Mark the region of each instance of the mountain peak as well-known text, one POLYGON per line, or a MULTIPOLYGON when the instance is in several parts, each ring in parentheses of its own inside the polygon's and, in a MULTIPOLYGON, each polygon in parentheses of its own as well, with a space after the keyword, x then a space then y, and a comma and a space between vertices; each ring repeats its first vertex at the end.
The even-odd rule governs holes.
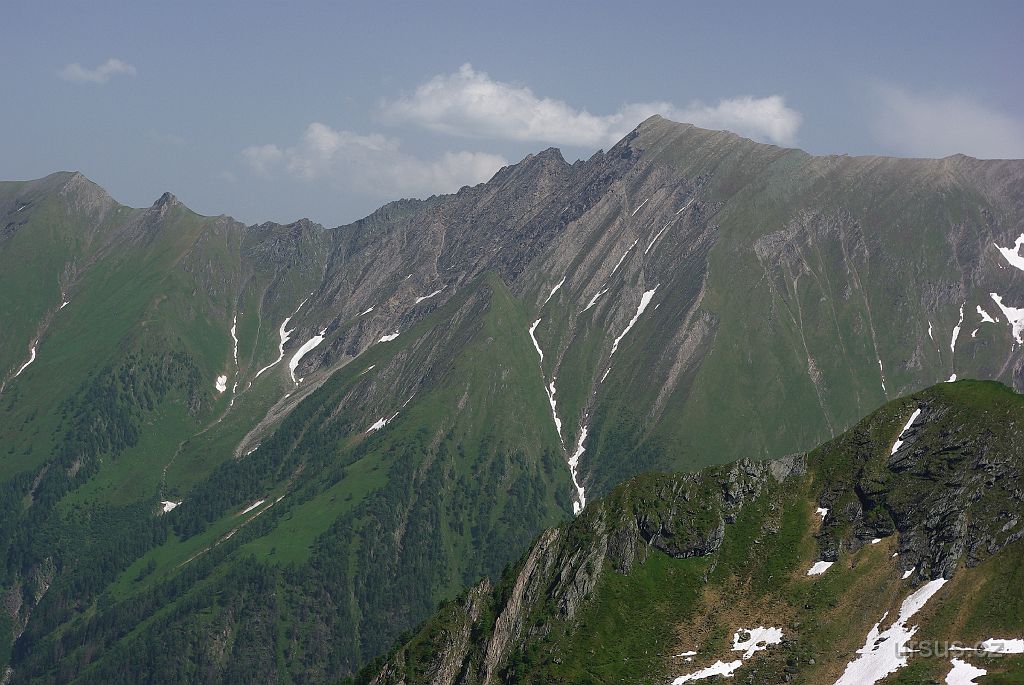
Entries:
POLYGON ((164 192, 156 201, 153 206, 155 208, 160 208, 167 205, 172 206, 180 205, 181 203, 176 196, 169 192, 164 192))

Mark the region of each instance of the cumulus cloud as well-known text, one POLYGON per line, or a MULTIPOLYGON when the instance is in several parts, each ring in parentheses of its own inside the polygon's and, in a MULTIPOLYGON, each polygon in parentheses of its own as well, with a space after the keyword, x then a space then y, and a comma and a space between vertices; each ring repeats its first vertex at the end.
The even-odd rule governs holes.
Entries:
POLYGON ((536 95, 529 87, 494 80, 486 73, 466 64, 453 73, 436 76, 418 86, 411 95, 382 103, 381 110, 385 120, 395 123, 409 123, 448 135, 593 147, 613 144, 641 121, 654 114, 708 128, 724 128, 755 139, 785 145, 793 144, 802 119, 800 113, 786 105, 784 98, 778 95, 760 98, 748 96, 722 100, 715 105, 694 102, 682 108, 662 101, 625 104, 612 114, 597 115, 573 107, 561 100, 536 95))
POLYGON ((57 72, 60 77, 71 82, 83 84, 95 84, 102 85, 108 82, 113 76, 122 75, 135 76, 137 72, 136 67, 117 58, 111 58, 91 70, 78 63, 69 64, 57 72))
POLYGON ((884 84, 874 87, 874 121, 875 131, 881 142, 899 153, 917 156, 935 157, 961 153, 981 158, 1024 158, 1024 122, 961 95, 929 95, 911 92, 900 87, 884 84))
POLYGON ((464 185, 472 185, 486 180, 509 162, 500 155, 477 152, 446 152, 435 159, 426 160, 403 152, 397 139, 377 134, 361 134, 346 130, 339 130, 315 121, 309 125, 296 145, 282 148, 274 144, 247 147, 241 153, 255 173, 267 176, 281 172, 305 181, 327 180, 350 190, 377 197, 420 196, 453 191, 464 185))

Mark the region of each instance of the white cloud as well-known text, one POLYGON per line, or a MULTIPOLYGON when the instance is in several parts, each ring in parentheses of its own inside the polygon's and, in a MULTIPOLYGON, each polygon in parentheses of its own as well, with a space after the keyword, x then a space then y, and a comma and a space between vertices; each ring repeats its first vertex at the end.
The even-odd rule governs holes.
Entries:
POLYGON ((981 158, 1024 158, 1024 122, 985 106, 961 95, 923 95, 890 85, 879 85, 874 88, 874 127, 879 140, 896 152, 909 155, 935 157, 961 153, 981 158))
POLYGON ((327 180, 349 190, 376 197, 420 196, 453 191, 464 185, 472 185, 486 180, 509 162, 500 155, 477 152, 446 152, 436 159, 425 160, 403 152, 399 140, 378 134, 363 135, 351 131, 334 129, 322 123, 314 122, 308 126, 301 139, 296 145, 285 148, 272 144, 248 147, 241 153, 255 173, 267 175, 282 171, 295 178, 307 181, 327 180))
POLYGON ((92 69, 88 69, 77 63, 69 64, 58 72, 59 77, 72 82, 84 84, 90 83, 102 85, 108 82, 113 76, 122 74, 131 76, 135 76, 137 71, 134 66, 116 58, 110 58, 102 64, 92 69))
POLYGON ((631 103, 621 106, 614 114, 594 115, 584 109, 576 109, 563 101, 535 95, 529 87, 493 80, 484 72, 475 70, 470 64, 465 64, 454 73, 436 76, 417 87, 411 95, 383 103, 381 108, 384 119, 396 123, 411 123, 436 132, 457 136, 500 139, 579 146, 603 146, 613 144, 644 119, 654 114, 708 128, 725 128, 746 136, 783 145, 793 144, 802 119, 800 113, 786 106, 784 98, 778 94, 760 99, 748 96, 722 100, 714 107, 697 101, 681 109, 668 102, 631 103))

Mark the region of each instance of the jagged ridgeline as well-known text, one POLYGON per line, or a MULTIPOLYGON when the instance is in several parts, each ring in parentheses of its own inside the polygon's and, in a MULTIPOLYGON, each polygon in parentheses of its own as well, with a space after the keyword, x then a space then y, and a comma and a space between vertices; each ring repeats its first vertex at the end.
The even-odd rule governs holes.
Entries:
POLYGON ((573 522, 544 532, 526 555, 493 585, 486 579, 447 604, 383 661, 367 668, 355 681, 377 685, 509 683, 687 683, 721 675, 742 683, 965 683, 964 674, 987 675, 981 682, 1024 683, 1024 600, 1019 589, 1024 572, 1024 493, 1019 486, 1024 460, 1024 398, 994 382, 965 381, 939 386, 886 405, 846 433, 809 453, 761 462, 745 460, 691 474, 638 476, 591 505, 573 522))
POLYGON ((940 160, 818 157, 654 117, 609 150, 570 165, 552 148, 499 171, 489 182, 449 195, 390 203, 360 222, 328 230, 314 223, 243 225, 228 217, 198 216, 168 193, 147 209, 125 208, 80 174, 59 173, 37 181, 0 183, 0 590, 0 660, 10 666, 10 681, 331 681, 354 673, 468 585, 500 574, 537 536, 639 472, 675 471, 804 451, 838 434, 884 402, 953 377, 993 379, 1023 389, 1024 289, 1024 163, 953 157, 940 160))

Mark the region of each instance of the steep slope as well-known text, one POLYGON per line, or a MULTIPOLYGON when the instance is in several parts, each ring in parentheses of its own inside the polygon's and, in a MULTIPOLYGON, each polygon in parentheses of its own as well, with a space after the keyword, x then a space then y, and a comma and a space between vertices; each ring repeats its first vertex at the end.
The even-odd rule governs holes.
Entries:
POLYGON ((329 230, 306 221, 245 227, 229 218, 197 216, 168 194, 148 209, 125 209, 77 173, 0 186, 0 312, 12 325, 0 329, 0 416, 5 605, 13 646, 13 680, 71 680, 75 675, 224 679, 325 680, 351 673, 463 586, 517 558, 533 536, 635 474, 791 453, 838 434, 878 403, 956 375, 998 379, 1020 388, 1020 234, 1024 232, 1024 164, 953 157, 942 160, 816 157, 654 117, 608 151, 569 165, 556 150, 546 150, 453 195, 392 203, 354 224, 329 230))
POLYGON ((1023 571, 1020 475, 1024 464, 1024 398, 997 384, 965 381, 935 387, 886 405, 842 435, 809 453, 767 462, 743 461, 693 474, 640 476, 621 486, 570 523, 542 533, 530 551, 493 586, 486 580, 446 605, 383 663, 366 669, 358 683, 505 683, 692 682, 720 672, 749 683, 874 683, 895 672, 886 682, 942 682, 958 661, 989 671, 985 682, 1018 682, 1024 675, 1024 656, 934 650, 937 645, 975 646, 986 641, 1024 638, 1024 614, 1016 586, 1023 571))

